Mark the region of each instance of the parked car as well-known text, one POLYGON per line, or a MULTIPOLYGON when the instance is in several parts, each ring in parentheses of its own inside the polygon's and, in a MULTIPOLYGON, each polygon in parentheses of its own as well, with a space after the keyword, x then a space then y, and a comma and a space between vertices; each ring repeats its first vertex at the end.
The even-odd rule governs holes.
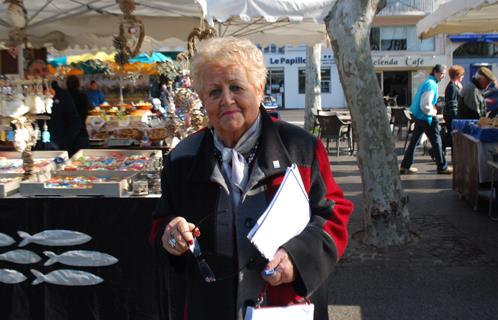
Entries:
POLYGON ((271 109, 277 109, 278 107, 278 106, 277 102, 275 98, 271 96, 264 96, 263 100, 262 104, 263 103, 264 108, 268 110, 271 109))
POLYGON ((270 96, 264 96, 263 101, 263 106, 269 115, 272 117, 279 119, 280 117, 278 110, 277 111, 278 105, 274 97, 270 96))

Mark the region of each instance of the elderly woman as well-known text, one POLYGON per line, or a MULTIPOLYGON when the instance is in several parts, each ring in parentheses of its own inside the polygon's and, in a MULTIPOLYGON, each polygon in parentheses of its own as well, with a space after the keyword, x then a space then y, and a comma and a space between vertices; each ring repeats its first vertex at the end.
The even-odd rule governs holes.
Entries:
MULTIPOLYGON (((172 319, 243 319, 247 306, 253 306, 263 291, 265 305, 280 306, 301 301, 310 295, 315 307, 315 319, 327 319, 327 278, 345 249, 348 240, 347 223, 353 208, 352 203, 344 198, 343 193, 332 178, 327 154, 321 141, 301 128, 270 118, 261 106, 267 72, 261 51, 249 41, 229 37, 210 39, 202 43, 191 64, 191 77, 208 115, 211 126, 188 137, 168 154, 162 176, 162 197, 155 211, 151 239, 167 251, 169 270, 169 311, 172 319), (298 166, 309 200, 311 219, 308 226, 300 234, 281 246, 271 261, 267 262, 247 238, 247 234, 271 201, 287 168, 294 163, 298 166), (200 246, 201 253, 189 250, 195 236, 200 246), (262 270, 275 269, 273 275, 263 276, 262 270)), ((294 212, 288 212, 288 219, 292 220, 294 212)))

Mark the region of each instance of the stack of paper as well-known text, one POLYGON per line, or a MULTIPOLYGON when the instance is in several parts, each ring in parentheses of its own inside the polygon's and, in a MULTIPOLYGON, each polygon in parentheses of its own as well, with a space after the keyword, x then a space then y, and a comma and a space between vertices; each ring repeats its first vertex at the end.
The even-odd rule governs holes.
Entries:
POLYGON ((286 171, 284 178, 271 203, 248 234, 247 237, 267 259, 271 260, 280 246, 302 232, 309 222, 310 216, 309 200, 302 181, 300 174, 296 165, 292 164, 286 171))

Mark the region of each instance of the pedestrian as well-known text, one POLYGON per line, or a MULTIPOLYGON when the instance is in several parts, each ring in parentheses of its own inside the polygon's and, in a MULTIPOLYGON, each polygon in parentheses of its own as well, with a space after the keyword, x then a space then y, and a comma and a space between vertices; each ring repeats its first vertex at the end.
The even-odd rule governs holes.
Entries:
POLYGON ((448 73, 450 80, 445 90, 445 105, 443 111, 443 116, 445 121, 446 131, 446 136, 443 140, 443 151, 445 151, 447 147, 452 147, 452 120, 457 118, 458 102, 461 99, 462 81, 464 77, 465 70, 462 66, 458 65, 454 65, 449 68, 448 73))
POLYGON ((498 81, 495 79, 494 81, 490 83, 488 87, 483 94, 483 95, 485 99, 486 106, 486 110, 489 112, 488 117, 491 118, 495 118, 498 114, 498 81))
POLYGON ((438 98, 438 84, 445 76, 447 69, 444 65, 437 64, 433 68, 430 75, 419 87, 410 107, 414 122, 414 128, 409 145, 405 151, 403 159, 400 168, 400 174, 406 174, 415 173, 419 170, 412 166, 414 158, 415 148, 422 134, 425 133, 431 144, 438 174, 452 174, 452 168, 448 164, 442 150, 442 142, 440 133, 439 122, 437 118, 437 110, 435 105, 438 98))
MULTIPOLYGON (((248 40, 231 37, 203 40, 191 63, 192 84, 202 100, 210 122, 209 128, 197 132, 184 139, 167 155, 162 175, 162 196, 155 211, 151 240, 166 250, 169 274, 168 305, 171 320, 190 319, 242 320, 247 306, 254 306, 260 293, 266 293, 265 304, 283 306, 310 296, 315 306, 314 319, 328 320, 327 279, 344 250, 348 239, 347 225, 353 206, 332 178, 327 152, 319 139, 301 128, 269 117, 261 106, 267 74, 262 52, 248 40), (309 201, 311 219, 307 227, 300 234, 281 246, 271 261, 266 261, 248 239, 247 234, 271 202, 288 166, 294 163, 298 166, 309 201), (206 255, 196 256, 189 249, 195 237, 206 255), (275 270, 273 274, 262 276, 263 270, 275 270), (208 279, 217 281, 205 282, 206 274, 208 279)), ((288 219, 292 220, 295 213, 288 212, 288 219)))
POLYGON ((86 120, 88 116, 89 108, 90 108, 88 100, 87 95, 80 91, 80 82, 79 78, 75 75, 70 75, 66 80, 67 89, 72 98, 79 116, 81 124, 80 130, 78 136, 75 140, 74 144, 71 148, 70 153, 74 153, 80 149, 89 148, 89 137, 86 126, 86 120))
POLYGON ((490 83, 497 79, 490 69, 484 67, 480 67, 472 79, 471 82, 464 86, 462 90, 462 97, 459 102, 458 109, 458 118, 463 119, 478 119, 486 115, 486 107, 482 90, 486 89, 490 83))

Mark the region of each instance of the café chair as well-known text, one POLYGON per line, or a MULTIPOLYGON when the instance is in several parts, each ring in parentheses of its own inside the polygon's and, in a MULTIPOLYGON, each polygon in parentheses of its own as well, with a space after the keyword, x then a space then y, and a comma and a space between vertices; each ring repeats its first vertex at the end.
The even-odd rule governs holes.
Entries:
POLYGON ((414 130, 415 124, 415 123, 410 112, 409 111, 405 109, 404 111, 403 109, 406 118, 408 119, 408 123, 406 136, 404 145, 403 149, 403 153, 405 151, 409 141, 409 139, 414 130))
POLYGON ((320 138, 321 138, 326 140, 326 147, 329 154, 329 146, 330 140, 336 140, 337 157, 340 153, 340 141, 345 139, 348 143, 348 146, 350 153, 352 149, 352 141, 351 124, 346 122, 342 121, 337 114, 331 114, 329 115, 322 115, 318 116, 318 120, 320 129, 320 138))
POLYGON ((404 127, 407 127, 407 131, 409 130, 410 118, 412 117, 409 117, 409 113, 405 108, 401 107, 392 107, 391 110, 391 116, 390 123, 393 129, 392 130, 393 135, 396 128, 397 126, 398 130, 398 135, 401 135, 404 127))
POLYGON ((335 112, 325 109, 318 109, 312 108, 312 113, 314 121, 313 124, 312 132, 315 133, 315 131, 318 127, 318 131, 317 134, 319 137, 320 133, 320 127, 318 119, 320 115, 330 115, 334 113, 335 112))

